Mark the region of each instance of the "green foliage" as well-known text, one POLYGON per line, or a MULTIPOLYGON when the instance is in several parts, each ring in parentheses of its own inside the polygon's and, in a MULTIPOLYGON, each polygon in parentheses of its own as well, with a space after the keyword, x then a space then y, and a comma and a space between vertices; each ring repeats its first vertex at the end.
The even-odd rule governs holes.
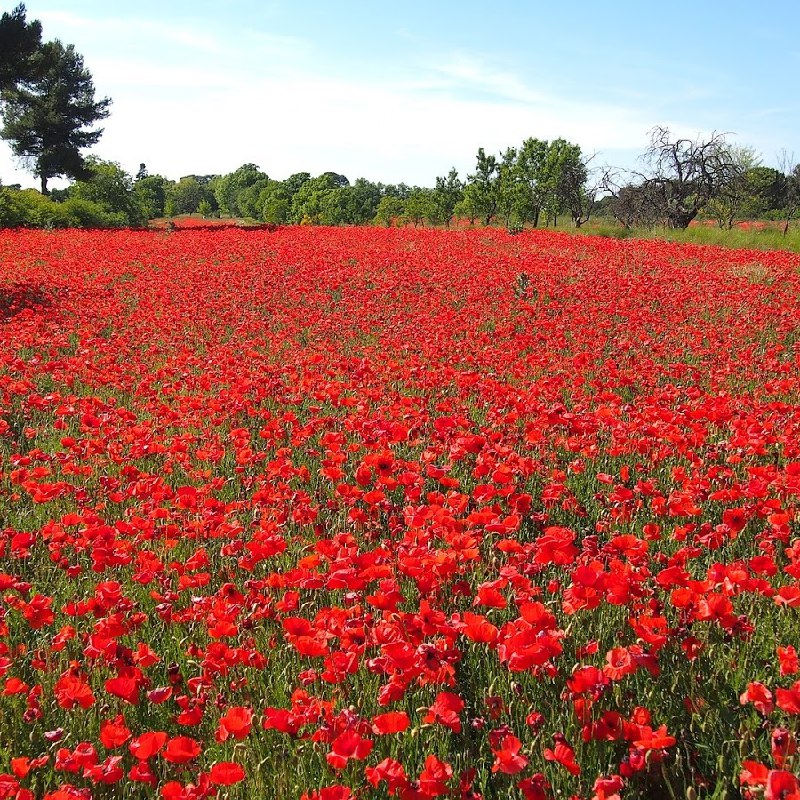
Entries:
POLYGON ((265 222, 275 224, 285 224, 289 222, 291 210, 292 194, 288 182, 270 181, 261 193, 262 203, 260 218, 265 222))
POLYGON ((530 223, 537 227, 543 212, 548 222, 555 223, 559 214, 568 213, 579 224, 586 220, 590 207, 590 193, 586 191, 587 169, 579 146, 560 138, 550 142, 533 138, 524 140, 519 149, 511 147, 502 152, 499 163, 493 156, 495 173, 488 172, 492 164, 481 150, 478 158, 479 168, 465 189, 464 197, 466 201, 461 208, 483 218, 487 225, 496 213, 508 228, 530 223))
POLYGON ((168 215, 189 214, 196 213, 201 202, 205 200, 212 208, 216 208, 216 200, 215 193, 209 184, 202 182, 194 175, 182 177, 177 183, 169 184, 166 189, 165 211, 168 215))
POLYGON ((761 214, 780 209, 785 204, 787 188, 787 176, 775 168, 758 165, 747 169, 745 177, 753 201, 756 214, 761 214))
POLYGON ((507 228, 512 225, 512 220, 519 217, 518 211, 523 200, 524 187, 519 174, 517 152, 516 148, 507 148, 501 156, 501 160, 498 168, 497 191, 497 210, 507 228))
MULTIPOLYGON (((59 190, 48 196, 33 190, 0 189, 0 227, 11 227, 20 226, 54 228, 73 227, 95 227, 99 228, 137 226, 144 225, 148 218, 147 210, 142 201, 142 193, 137 191, 130 176, 118 164, 90 157, 86 162, 84 177, 65 190, 59 190)), ((149 176, 142 179, 139 183, 165 181, 160 176, 149 176)))
POLYGON ((38 20, 26 21, 26 7, 21 3, 10 12, 4 12, 0 18, 0 90, 12 88, 22 81, 28 80, 35 76, 38 68, 36 56, 41 47, 41 24, 38 20))
POLYGON ((20 197, 21 192, 17 190, 4 187, 0 187, 0 228, 11 228, 23 226, 26 222, 26 217, 24 204, 20 197))
POLYGON ((464 194, 469 194, 471 204, 486 225, 490 224, 497 212, 498 200, 498 190, 497 183, 499 175, 499 166, 495 156, 486 154, 484 148, 480 147, 476 159, 476 172, 469 176, 469 182, 464 194))
POLYGON ((57 202, 33 189, 20 190, 0 187, 0 227, 70 228, 77 227, 107 228, 128 226, 130 222, 125 213, 111 211, 94 201, 78 197, 72 197, 63 202, 57 202))
POLYGON ((547 161, 548 145, 547 141, 534 138, 524 140, 518 154, 517 165, 521 187, 517 209, 517 216, 523 222, 531 222, 534 227, 538 226, 542 209, 546 201, 547 186, 550 182, 547 173, 547 161))
POLYGON ((389 227, 401 221, 405 213, 405 201, 401 198, 394 195, 385 194, 380 200, 377 207, 374 219, 375 223, 389 227))
POLYGON ((153 219, 163 216, 165 212, 166 195, 168 183, 164 177, 159 175, 144 175, 136 180, 133 186, 135 200, 145 219, 153 219))
POLYGON ((474 225, 479 213, 474 201, 474 191, 470 188, 472 184, 466 184, 462 197, 456 204, 454 208, 454 216, 459 218, 468 220, 470 225, 474 225))
POLYGON ((38 64, 36 77, 5 89, 2 93, 4 126, 1 136, 10 143, 13 154, 27 161, 33 173, 40 178, 43 195, 47 193, 47 183, 50 178, 65 175, 76 179, 84 177, 85 169, 82 151, 97 142, 103 130, 91 128, 95 123, 107 117, 110 98, 94 101, 95 90, 91 75, 84 65, 83 58, 73 47, 56 40, 43 45, 37 56, 38 64))
POLYGON ((350 224, 359 225, 369 224, 374 219, 381 196, 380 186, 363 178, 358 178, 352 186, 346 188, 344 196, 346 211, 346 218, 350 224))
POLYGON ((324 210, 326 194, 335 188, 332 182, 324 176, 306 180, 292 197, 291 210, 291 221, 300 223, 305 219, 310 223, 319 224, 324 210))
POLYGON ((759 160, 752 148, 731 146, 728 150, 731 166, 727 179, 719 185, 707 204, 704 212, 716 219, 720 227, 731 229, 737 218, 749 218, 757 215, 761 207, 750 180, 751 171, 759 168, 759 160))
MULTIPOLYGON (((242 209, 239 204, 242 191, 260 182, 269 180, 268 176, 255 164, 248 163, 243 165, 233 172, 218 178, 213 182, 213 191, 216 202, 221 212, 233 217, 248 216, 255 216, 244 212, 255 210, 256 196, 251 195, 246 198, 246 208, 242 209)), ((192 210, 196 210, 197 204, 192 210)), ((188 213, 179 211, 177 213, 188 213)))
POLYGON ((405 217, 415 226, 424 225, 425 221, 435 217, 437 209, 432 190, 419 188, 415 188, 408 197, 405 202, 405 217))
POLYGON ((293 173, 289 178, 284 181, 283 183, 290 196, 294 196, 297 192, 311 177, 310 173, 307 172, 293 173))
POLYGON ((53 203, 57 208, 60 204, 59 218, 64 220, 66 224, 57 224, 56 227, 122 228, 130 226, 131 222, 126 212, 109 210, 98 203, 77 197, 69 199, 61 204, 53 203))
POLYGON ((291 198, 290 221, 329 225, 364 224, 373 219, 379 200, 379 191, 376 185, 361 179, 351 186, 348 179, 344 176, 334 172, 327 172, 315 178, 306 179, 291 198))
POLYGON ((69 198, 89 202, 101 208, 106 213, 120 216, 128 225, 137 226, 145 224, 148 218, 135 193, 131 176, 122 169, 119 164, 90 157, 86 162, 86 179, 77 181, 70 187, 69 198))
POLYGON ((462 200, 464 191, 464 183, 459 179, 457 170, 453 167, 446 177, 437 177, 433 197, 433 201, 436 207, 436 224, 443 224, 449 228, 454 215, 457 204, 462 200))

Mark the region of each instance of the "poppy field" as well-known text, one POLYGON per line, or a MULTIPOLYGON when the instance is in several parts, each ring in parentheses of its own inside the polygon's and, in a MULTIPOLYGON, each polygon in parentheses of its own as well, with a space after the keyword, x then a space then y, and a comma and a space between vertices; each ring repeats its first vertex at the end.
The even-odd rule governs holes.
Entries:
POLYGON ((800 799, 800 256, 545 232, 296 227, 272 230, 2 231, 0 246, 0 798, 288 798, 308 800, 467 798, 760 798, 800 799))

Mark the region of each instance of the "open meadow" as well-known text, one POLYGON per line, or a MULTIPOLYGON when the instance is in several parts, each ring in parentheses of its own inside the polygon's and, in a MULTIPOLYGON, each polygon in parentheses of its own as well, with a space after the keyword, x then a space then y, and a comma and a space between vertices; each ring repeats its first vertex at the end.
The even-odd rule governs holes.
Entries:
POLYGON ((798 798, 800 713, 800 255, 528 231, 292 227, 254 230, 224 228, 171 231, 0 231, 0 798, 286 798, 311 800, 461 798, 798 798))

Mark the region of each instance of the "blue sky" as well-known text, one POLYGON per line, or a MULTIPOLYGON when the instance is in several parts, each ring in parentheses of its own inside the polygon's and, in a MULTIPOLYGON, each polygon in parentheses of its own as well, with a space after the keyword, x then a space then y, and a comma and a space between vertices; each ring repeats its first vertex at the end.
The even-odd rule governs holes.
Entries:
MULTIPOLYGON (((681 136, 730 131, 737 143, 754 147, 768 164, 775 164, 782 149, 800 156, 799 46, 800 6, 787 0, 761 3, 714 0, 687 2, 540 2, 404 1, 388 3, 340 0, 330 2, 172 1, 27 0, 28 17, 42 20, 45 37, 75 44, 93 75, 98 93, 114 99, 104 136, 92 152, 135 172, 140 162, 173 179, 189 173, 222 173, 252 161, 278 180, 303 169, 315 174, 328 170, 388 182, 428 185, 454 165, 464 175, 472 169, 477 148, 496 153, 531 136, 548 139, 562 136, 597 154, 595 162, 634 167, 654 124, 666 125, 681 136)), ((34 180, 16 167, 6 144, 0 144, 0 180, 35 185, 34 180)))

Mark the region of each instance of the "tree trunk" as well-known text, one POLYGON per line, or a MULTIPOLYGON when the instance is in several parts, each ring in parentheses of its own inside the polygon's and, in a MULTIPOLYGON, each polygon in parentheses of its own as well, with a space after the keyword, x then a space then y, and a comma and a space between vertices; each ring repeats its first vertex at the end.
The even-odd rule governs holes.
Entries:
POLYGON ((672 211, 668 217, 668 227, 672 229, 687 229, 692 220, 697 216, 697 211, 672 211))
POLYGON ((44 196, 48 194, 47 185, 48 177, 44 174, 40 175, 41 188, 41 192, 44 196))

